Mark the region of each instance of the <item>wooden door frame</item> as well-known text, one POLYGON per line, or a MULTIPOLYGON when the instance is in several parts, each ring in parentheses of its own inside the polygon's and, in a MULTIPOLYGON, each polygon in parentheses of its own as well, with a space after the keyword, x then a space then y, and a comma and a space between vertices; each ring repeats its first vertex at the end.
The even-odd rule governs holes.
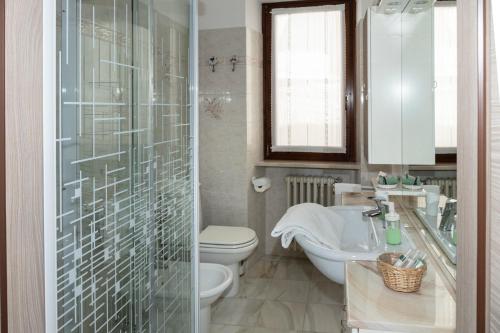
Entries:
MULTIPOLYGON (((487 75, 486 68, 488 37, 487 27, 488 17, 488 0, 479 0, 477 14, 478 68, 477 92, 478 96, 477 115, 478 119, 477 166, 477 259, 476 273, 477 277, 476 285, 477 291, 476 296, 476 327, 477 333, 486 332, 487 312, 487 236, 487 222, 486 218, 487 200, 487 180, 486 176, 487 166, 487 132, 486 128, 487 120, 487 104, 486 81, 487 75)), ((6 333, 8 328, 7 322, 8 316, 6 265, 6 212, 5 157, 5 2, 0 0, 0 70, 1 74, 0 81, 0 210, 0 319, 0 332, 6 333)))
POLYGON ((458 138, 457 175, 458 181, 458 206, 457 275, 456 295, 457 307, 456 311, 457 333, 486 333, 487 305, 487 247, 487 195, 488 191, 487 176, 487 135, 486 90, 487 86, 486 57, 487 35, 485 15, 487 12, 485 6, 489 0, 480 0, 476 1, 457 1, 458 29, 458 129, 460 134, 458 138))
POLYGON ((5 177, 5 1, 0 1, 0 333, 7 333, 8 328, 7 321, 8 317, 7 313, 7 278, 6 274, 7 270, 6 263, 6 199, 5 194, 6 190, 5 177))
POLYGON ((43 139, 43 34, 44 0, 4 0, 5 8, 5 83, 5 124, 3 137, 5 153, 4 163, 5 167, 5 191, 0 191, 5 196, 6 278, 8 331, 13 332, 45 332, 44 243, 44 214, 43 203, 44 175, 43 158, 44 154, 43 139))
POLYGON ((477 283, 476 300, 477 304, 476 311, 476 332, 481 333, 486 332, 487 324, 487 302, 488 298, 487 291, 487 277, 488 249, 487 229, 488 189, 489 187, 487 179, 488 175, 488 131, 487 111, 488 99, 487 86, 488 74, 487 69, 489 45, 488 16, 489 0, 478 0, 477 21, 477 39, 478 43, 477 52, 478 69, 477 86, 478 101, 477 114, 478 123, 477 150, 477 237, 477 283))

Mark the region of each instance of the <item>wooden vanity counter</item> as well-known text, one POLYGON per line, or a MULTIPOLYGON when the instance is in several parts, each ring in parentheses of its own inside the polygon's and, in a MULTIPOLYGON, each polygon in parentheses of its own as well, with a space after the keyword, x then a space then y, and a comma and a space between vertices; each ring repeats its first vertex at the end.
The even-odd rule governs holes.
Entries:
MULTIPOLYGON (((345 297, 347 317, 347 324, 355 333, 396 332, 413 332, 417 333, 434 332, 455 332, 456 322, 456 307, 454 287, 443 273, 433 255, 428 250, 413 226, 410 215, 414 213, 396 204, 396 209, 401 217, 401 224, 417 247, 428 254, 428 270, 423 279, 421 289, 415 293, 403 293, 392 291, 384 285, 382 278, 376 267, 376 262, 362 261, 352 261, 346 263, 345 272, 345 297)), ((344 205, 368 205, 373 206, 373 201, 366 198, 374 193, 345 193, 342 199, 344 205)))

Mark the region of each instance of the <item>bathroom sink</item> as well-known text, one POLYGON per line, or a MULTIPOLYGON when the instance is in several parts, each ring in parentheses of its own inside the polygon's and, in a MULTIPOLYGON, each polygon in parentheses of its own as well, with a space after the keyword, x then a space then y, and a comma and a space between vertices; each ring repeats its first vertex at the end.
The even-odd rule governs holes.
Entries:
POLYGON ((329 248, 302 235, 297 235, 296 240, 301 246, 312 263, 326 276, 330 279, 340 284, 344 284, 344 262, 352 260, 362 260, 375 261, 380 254, 386 252, 404 252, 415 246, 410 240, 406 231, 402 227, 401 234, 401 245, 387 245, 385 238, 385 230, 383 227, 383 221, 377 217, 365 217, 361 214, 365 210, 371 209, 374 207, 360 206, 334 206, 328 208, 335 211, 343 224, 339 249, 335 249, 329 248))

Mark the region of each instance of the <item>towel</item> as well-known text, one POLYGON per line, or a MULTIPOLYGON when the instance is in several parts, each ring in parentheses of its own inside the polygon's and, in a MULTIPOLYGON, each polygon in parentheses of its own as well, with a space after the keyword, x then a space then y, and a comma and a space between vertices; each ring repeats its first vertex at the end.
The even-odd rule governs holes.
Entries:
POLYGON ((284 248, 288 248, 293 239, 296 235, 302 235, 314 242, 319 243, 327 248, 336 249, 340 249, 340 239, 344 224, 344 219, 332 209, 313 203, 305 203, 290 207, 274 228, 271 235, 276 238, 281 237, 281 243, 284 248))

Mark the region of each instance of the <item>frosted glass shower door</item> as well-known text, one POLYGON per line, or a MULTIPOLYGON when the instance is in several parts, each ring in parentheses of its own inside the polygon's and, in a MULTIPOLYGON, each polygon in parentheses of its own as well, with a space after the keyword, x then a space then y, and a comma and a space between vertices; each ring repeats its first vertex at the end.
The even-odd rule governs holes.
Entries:
POLYGON ((192 326, 192 265, 193 200, 191 118, 189 87, 190 61, 189 49, 191 0, 58 0, 57 27, 58 57, 57 162, 57 218, 54 224, 57 235, 57 332, 191 332, 192 326))

